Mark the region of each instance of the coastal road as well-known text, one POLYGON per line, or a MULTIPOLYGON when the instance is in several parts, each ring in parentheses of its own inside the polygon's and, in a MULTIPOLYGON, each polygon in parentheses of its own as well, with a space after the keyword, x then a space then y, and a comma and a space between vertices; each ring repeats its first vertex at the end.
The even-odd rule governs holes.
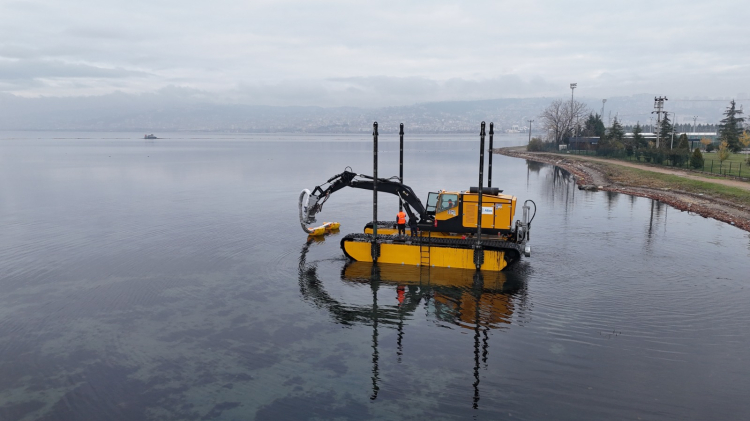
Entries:
POLYGON ((688 179, 728 186, 750 191, 750 182, 742 181, 734 179, 708 175, 686 170, 646 164, 642 164, 618 160, 578 155, 537 152, 527 152, 524 147, 515 147, 513 148, 504 148, 512 151, 512 154, 520 157, 525 156, 531 159, 533 155, 540 156, 544 156, 551 160, 568 159, 586 161, 598 162, 606 164, 616 165, 658 173, 672 175, 688 179))
POLYGON ((750 182, 743 181, 721 177, 705 175, 687 170, 642 164, 638 164, 630 162, 618 160, 576 155, 576 157, 585 160, 617 165, 659 173, 673 175, 689 179, 734 187, 750 191, 750 182))

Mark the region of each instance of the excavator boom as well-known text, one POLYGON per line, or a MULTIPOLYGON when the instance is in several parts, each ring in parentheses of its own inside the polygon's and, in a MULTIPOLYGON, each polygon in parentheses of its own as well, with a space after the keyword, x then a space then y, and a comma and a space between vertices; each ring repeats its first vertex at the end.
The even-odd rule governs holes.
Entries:
MULTIPOLYGON (((367 190, 374 190, 375 179, 371 176, 355 173, 349 170, 345 171, 330 178, 323 184, 315 187, 311 192, 305 188, 300 195, 300 221, 304 231, 309 232, 306 225, 316 222, 315 215, 322 211, 323 204, 327 201, 331 194, 345 187, 349 187, 367 190)), ((409 205, 405 209, 410 218, 417 218, 423 222, 427 217, 425 207, 411 188, 392 178, 377 178, 377 191, 398 195, 401 201, 409 205)))

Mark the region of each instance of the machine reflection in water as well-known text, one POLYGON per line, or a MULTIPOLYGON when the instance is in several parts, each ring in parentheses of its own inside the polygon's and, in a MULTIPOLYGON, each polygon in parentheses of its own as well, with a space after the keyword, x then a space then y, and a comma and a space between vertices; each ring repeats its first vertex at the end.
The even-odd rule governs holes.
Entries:
POLYGON ((303 299, 318 307, 328 311, 336 323, 349 326, 360 324, 372 327, 372 386, 371 400, 377 399, 380 388, 380 373, 379 366, 380 354, 379 329, 395 329, 397 333, 395 346, 398 364, 403 356, 404 324, 421 314, 434 321, 436 327, 455 327, 473 331, 474 391, 472 407, 478 409, 480 397, 480 369, 482 364, 487 367, 489 359, 489 329, 507 329, 512 322, 514 313, 518 322, 529 307, 526 286, 525 265, 520 265, 512 271, 506 272, 424 267, 364 262, 347 262, 343 264, 340 279, 322 281, 318 276, 316 264, 307 264, 307 252, 312 245, 325 241, 323 237, 310 237, 301 250, 299 262, 299 287, 303 299), (341 302, 326 291, 325 285, 333 282, 354 283, 370 285, 371 301, 367 303, 349 303, 341 302), (393 301, 381 302, 378 292, 382 289, 392 290, 393 301), (416 314, 420 308, 426 311, 416 314))

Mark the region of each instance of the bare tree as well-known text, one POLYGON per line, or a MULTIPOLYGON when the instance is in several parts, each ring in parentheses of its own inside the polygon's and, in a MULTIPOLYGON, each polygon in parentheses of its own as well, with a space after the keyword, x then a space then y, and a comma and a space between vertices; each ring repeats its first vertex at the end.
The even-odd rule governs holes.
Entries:
POLYGON ((567 126, 568 119, 564 110, 563 101, 559 99, 554 101, 541 113, 540 117, 542 121, 542 125, 548 134, 548 140, 555 140, 556 143, 560 143, 558 142, 567 126))
POLYGON ((543 126, 549 134, 550 140, 554 139, 558 145, 564 138, 572 136, 574 131, 580 124, 583 119, 590 113, 585 104, 578 101, 567 101, 560 99, 553 101, 540 115, 543 126))

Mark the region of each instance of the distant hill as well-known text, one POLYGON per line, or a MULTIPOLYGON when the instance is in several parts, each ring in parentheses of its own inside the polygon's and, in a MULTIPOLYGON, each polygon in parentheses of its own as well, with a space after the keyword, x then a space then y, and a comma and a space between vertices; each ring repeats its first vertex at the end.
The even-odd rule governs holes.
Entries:
MULTIPOLYGON (((555 98, 513 98, 486 100, 422 103, 406 106, 374 108, 340 107, 329 108, 310 106, 267 106, 221 103, 206 95, 183 91, 136 95, 117 93, 99 96, 23 98, 8 94, 0 94, 0 130, 50 130, 155 132, 166 131, 255 132, 351 133, 370 132, 373 121, 378 121, 382 133, 397 132, 399 123, 403 122, 411 133, 443 133, 476 132, 480 121, 494 122, 498 132, 517 126, 528 126, 527 120, 535 120, 532 129, 541 128, 539 114, 555 98)), ((641 94, 627 97, 608 98, 604 110, 605 124, 618 114, 623 124, 648 123, 653 109, 653 95, 641 94)), ((730 100, 674 100, 667 102, 667 110, 676 112, 679 123, 692 122, 692 116, 698 115, 698 123, 717 123, 730 100)), ((601 99, 577 98, 586 103, 595 112, 601 112, 601 99)))

